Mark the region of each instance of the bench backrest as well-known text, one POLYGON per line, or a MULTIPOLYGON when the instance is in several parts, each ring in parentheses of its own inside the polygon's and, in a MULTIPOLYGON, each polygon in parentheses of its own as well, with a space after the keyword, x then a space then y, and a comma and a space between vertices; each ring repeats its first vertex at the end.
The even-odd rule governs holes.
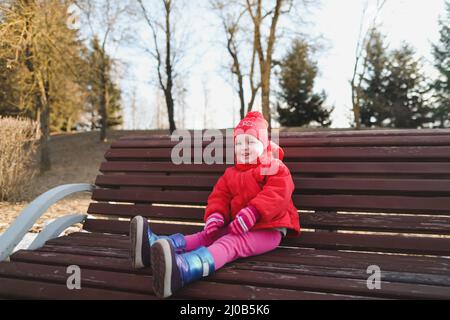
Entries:
MULTIPOLYGON (((294 204, 300 211, 302 230, 383 232, 450 235, 450 130, 386 130, 282 133, 278 140, 285 153, 284 161, 290 169, 296 187, 293 197, 294 204)), ((218 178, 229 164, 174 164, 170 161, 172 148, 179 142, 172 142, 168 136, 128 136, 115 141, 105 155, 106 161, 100 165, 101 175, 97 176, 95 183, 99 188, 94 191, 92 199, 99 202, 89 204, 88 214, 122 218, 118 220, 88 219, 84 227, 91 231, 125 234, 128 230, 128 219, 139 214, 147 217, 154 221, 201 223, 207 198, 218 178)), ((196 230, 200 227, 195 224, 185 230, 196 230)), ((165 231, 176 230, 176 226, 165 231)), ((204 148, 211 142, 204 142, 204 148)))

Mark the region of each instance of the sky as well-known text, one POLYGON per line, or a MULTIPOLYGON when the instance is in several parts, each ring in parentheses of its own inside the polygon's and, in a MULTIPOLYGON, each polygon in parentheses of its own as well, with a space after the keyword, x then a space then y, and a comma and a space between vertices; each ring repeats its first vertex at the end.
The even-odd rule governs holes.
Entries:
MULTIPOLYGON (((185 128, 194 129, 204 128, 205 120, 207 128, 230 128, 235 126, 239 120, 239 99, 231 84, 231 76, 224 68, 229 59, 222 42, 224 37, 218 21, 207 7, 207 1, 197 0, 196 5, 184 8, 178 17, 185 27, 185 33, 189 35, 184 61, 181 65, 184 72, 180 78, 187 90, 186 95, 183 122, 185 128)), ((304 26, 302 32, 321 41, 323 49, 315 55, 319 70, 315 86, 316 91, 326 90, 327 96, 326 105, 335 107, 331 117, 333 128, 347 128, 352 119, 350 81, 354 64, 356 47, 364 4, 366 0, 322 0, 320 5, 313 8, 308 13, 309 24, 304 26)), ((432 77, 436 74, 432 64, 431 44, 437 42, 439 38, 438 18, 445 14, 445 0, 387 0, 377 19, 380 30, 386 35, 390 50, 398 47, 405 41, 415 48, 417 58, 423 58, 423 69, 427 76, 432 77)), ((158 98, 153 61, 144 51, 129 47, 125 48, 118 47, 114 51, 114 56, 126 65, 126 70, 122 70, 121 86, 123 90, 124 122, 123 129, 148 129, 155 128, 156 107, 158 98), (136 111, 131 113, 131 94, 136 91, 136 111)), ((367 0, 369 4, 364 25, 372 19, 377 0, 367 0)), ((139 32, 144 39, 148 34, 147 28, 143 25, 139 32)), ((279 55, 284 53, 285 47, 281 47, 275 52, 279 55)), ((260 110, 259 99, 254 109, 260 110)), ((176 113, 177 117, 182 118, 181 113, 176 113)))

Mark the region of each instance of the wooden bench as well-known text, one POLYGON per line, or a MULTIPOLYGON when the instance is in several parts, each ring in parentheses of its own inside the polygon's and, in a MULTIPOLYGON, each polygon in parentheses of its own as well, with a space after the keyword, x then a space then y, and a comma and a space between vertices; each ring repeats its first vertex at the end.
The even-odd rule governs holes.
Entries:
MULTIPOLYGON (((389 299, 450 298, 450 130, 389 130, 286 133, 279 138, 285 153, 285 162, 290 169, 296 186, 293 200, 299 210, 302 232, 299 238, 284 240, 279 248, 269 253, 233 262, 209 277, 188 286, 174 295, 171 299, 389 299), (381 289, 368 289, 368 268, 374 265, 381 269, 381 289)), ((204 207, 212 187, 228 165, 186 164, 176 165, 170 162, 171 148, 176 144, 166 136, 128 136, 113 142, 106 154, 92 190, 92 201, 88 210, 89 218, 73 216, 51 226, 29 250, 19 250, 0 264, 0 298, 156 299, 152 291, 151 269, 132 270, 130 263, 128 231, 130 218, 136 215, 148 217, 155 232, 159 234, 184 233, 189 234, 201 230, 204 207), (81 269, 81 290, 67 290, 68 265, 78 265, 81 269), (76 232, 66 236, 56 237, 66 226, 82 220, 84 232, 76 232)), ((50 201, 55 201, 72 192, 64 192, 64 188, 50 201)), ((89 187, 83 186, 76 191, 90 191, 89 187)), ((47 204, 41 204, 40 210, 45 211, 47 204)))

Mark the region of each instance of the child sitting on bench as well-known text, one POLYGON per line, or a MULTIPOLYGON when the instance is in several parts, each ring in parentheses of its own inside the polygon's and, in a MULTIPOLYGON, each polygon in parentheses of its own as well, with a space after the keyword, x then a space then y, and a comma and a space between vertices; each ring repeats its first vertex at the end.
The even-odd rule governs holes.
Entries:
POLYGON ((204 217, 205 225, 203 231, 190 235, 175 234, 170 236, 158 236, 152 232, 146 219, 140 216, 133 217, 130 225, 131 253, 134 268, 151 266, 153 271, 153 285, 155 293, 158 297, 168 297, 187 284, 210 274, 227 264, 239 258, 258 255, 274 250, 280 243, 283 236, 294 237, 300 234, 299 216, 291 198, 294 190, 294 184, 289 170, 282 161, 283 155, 282 149, 268 139, 268 124, 260 112, 250 112, 239 123, 234 130, 235 156, 235 165, 226 169, 215 185, 208 199, 204 217))

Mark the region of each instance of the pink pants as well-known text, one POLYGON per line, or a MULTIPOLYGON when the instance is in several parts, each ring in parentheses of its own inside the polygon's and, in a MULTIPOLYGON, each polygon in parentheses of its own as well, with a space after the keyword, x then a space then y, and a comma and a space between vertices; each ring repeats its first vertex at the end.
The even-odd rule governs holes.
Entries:
POLYGON ((251 230, 242 235, 236 235, 230 232, 229 226, 219 229, 215 234, 210 237, 203 231, 190 235, 185 236, 186 242, 186 251, 190 251, 196 249, 201 246, 206 246, 214 258, 216 271, 226 264, 239 258, 247 257, 262 254, 274 250, 280 243, 282 237, 280 231, 272 229, 251 230))

